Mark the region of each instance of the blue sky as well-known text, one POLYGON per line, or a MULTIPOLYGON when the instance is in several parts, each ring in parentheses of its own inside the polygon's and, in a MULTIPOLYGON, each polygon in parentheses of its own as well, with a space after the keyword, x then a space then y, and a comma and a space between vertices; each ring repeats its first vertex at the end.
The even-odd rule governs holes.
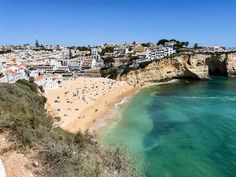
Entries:
POLYGON ((37 38, 40 43, 47 44, 74 45, 93 45, 114 42, 120 43, 136 41, 139 42, 156 42, 162 38, 183 40, 192 43, 197 42, 202 45, 222 45, 230 47, 236 47, 236 0, 141 0, 0 0, 0 44, 13 44, 34 43, 37 38))

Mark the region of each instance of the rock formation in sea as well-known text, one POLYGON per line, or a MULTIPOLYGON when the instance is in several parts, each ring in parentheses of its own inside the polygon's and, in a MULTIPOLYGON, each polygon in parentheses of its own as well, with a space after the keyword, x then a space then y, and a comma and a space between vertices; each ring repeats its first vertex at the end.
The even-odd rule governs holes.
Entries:
POLYGON ((232 76, 236 75, 236 52, 226 52, 222 53, 184 53, 154 61, 143 64, 139 68, 135 69, 129 71, 124 74, 119 75, 117 79, 120 80, 126 80, 129 84, 142 86, 148 83, 158 82, 163 81, 174 79, 209 79, 210 75, 232 76))

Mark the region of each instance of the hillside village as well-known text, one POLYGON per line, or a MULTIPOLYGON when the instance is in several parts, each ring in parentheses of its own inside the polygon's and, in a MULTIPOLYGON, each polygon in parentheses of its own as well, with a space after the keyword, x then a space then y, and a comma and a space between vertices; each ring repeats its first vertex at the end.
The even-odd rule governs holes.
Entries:
MULTIPOLYGON (((134 42, 130 44, 106 44, 99 46, 65 47, 57 45, 56 46, 39 44, 37 39, 35 45, 28 44, 17 46, 0 46, 0 82, 14 83, 20 79, 29 79, 31 76, 37 84, 43 86, 44 89, 59 87, 62 80, 64 80, 68 77, 74 76, 78 76, 101 77, 100 69, 112 67, 117 68, 127 65, 130 67, 134 67, 138 64, 154 60, 158 60, 186 50, 191 50, 188 46, 189 42, 180 42, 176 40, 167 40, 163 39, 156 43, 138 43, 134 42)), ((215 46, 201 47, 198 44, 194 44, 193 50, 200 52, 221 52, 235 50, 233 49, 227 49, 224 47, 215 46)))

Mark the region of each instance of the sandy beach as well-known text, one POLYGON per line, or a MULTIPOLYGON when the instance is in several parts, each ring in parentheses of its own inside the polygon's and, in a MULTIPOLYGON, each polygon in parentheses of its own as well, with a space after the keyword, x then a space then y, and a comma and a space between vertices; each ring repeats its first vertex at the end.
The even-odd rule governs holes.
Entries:
POLYGON ((48 98, 47 107, 48 112, 55 117, 59 117, 60 119, 58 125, 64 129, 73 132, 80 131, 84 132, 88 130, 95 123, 96 119, 106 114, 110 108, 112 108, 115 104, 119 102, 125 97, 133 94, 137 89, 129 85, 125 82, 117 81, 105 78, 92 78, 79 77, 75 78, 71 78, 68 80, 63 82, 61 87, 56 89, 52 89, 46 92, 45 95, 48 98))

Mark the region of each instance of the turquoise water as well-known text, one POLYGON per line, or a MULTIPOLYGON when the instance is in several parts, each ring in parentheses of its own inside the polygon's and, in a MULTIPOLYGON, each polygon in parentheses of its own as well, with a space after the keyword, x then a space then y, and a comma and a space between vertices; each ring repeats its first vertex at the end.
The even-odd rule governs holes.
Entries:
POLYGON ((102 130, 102 136, 105 143, 116 146, 121 145, 127 148, 132 157, 135 157, 138 162, 144 162, 149 165, 144 171, 148 177, 162 177, 166 176, 177 177, 236 177, 236 78, 219 78, 208 81, 180 81, 176 83, 156 86, 144 89, 134 96, 131 101, 121 106, 118 111, 120 112, 123 118, 118 121, 113 123, 102 130))

